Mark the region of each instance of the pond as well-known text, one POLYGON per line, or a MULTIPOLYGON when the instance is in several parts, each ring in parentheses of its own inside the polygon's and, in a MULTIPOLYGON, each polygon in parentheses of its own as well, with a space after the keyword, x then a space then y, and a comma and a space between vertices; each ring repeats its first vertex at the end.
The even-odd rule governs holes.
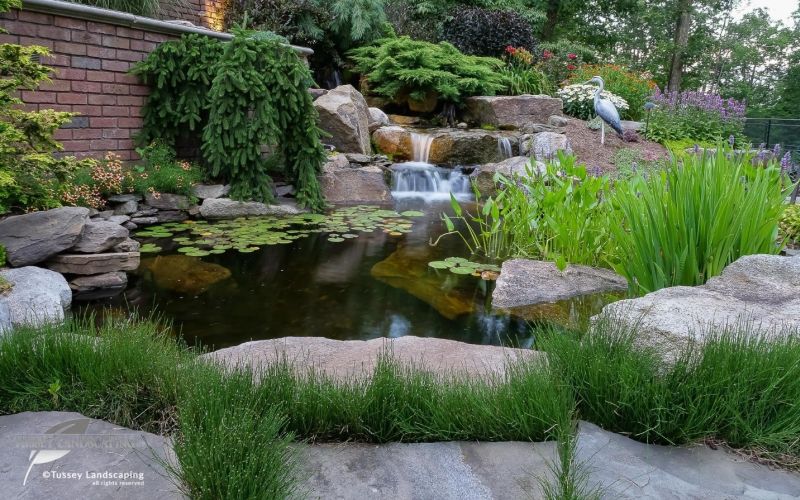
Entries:
POLYGON ((444 338, 479 344, 510 345, 528 347, 533 344, 530 320, 578 321, 587 318, 605 303, 579 301, 548 305, 517 315, 491 309, 491 298, 494 282, 472 274, 457 274, 447 269, 435 269, 427 264, 451 257, 466 257, 464 244, 455 236, 444 237, 436 247, 429 244, 446 230, 439 216, 450 209, 448 202, 407 198, 390 207, 339 207, 330 214, 246 219, 219 222, 171 223, 139 231, 137 238, 144 242, 140 270, 130 276, 127 290, 119 297, 82 306, 86 312, 110 307, 123 312, 133 308, 142 314, 154 312, 168 318, 187 342, 215 349, 255 340, 294 336, 320 336, 342 340, 361 340, 408 335, 444 338))

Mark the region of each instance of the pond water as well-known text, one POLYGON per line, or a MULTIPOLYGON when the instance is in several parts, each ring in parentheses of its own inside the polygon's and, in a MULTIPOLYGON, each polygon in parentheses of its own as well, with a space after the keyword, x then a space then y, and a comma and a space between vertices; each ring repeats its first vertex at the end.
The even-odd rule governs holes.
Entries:
POLYGON ((580 322, 596 312, 609 300, 600 298, 546 305, 510 313, 491 309, 491 295, 495 282, 428 266, 429 262, 452 257, 466 257, 464 244, 455 236, 446 237, 435 247, 429 243, 445 231, 439 214, 450 209, 448 203, 406 199, 381 212, 374 208, 341 208, 334 217, 307 216, 288 225, 277 217, 215 223, 168 224, 159 229, 145 231, 142 240, 153 253, 143 253, 140 269, 130 276, 127 292, 111 300, 83 305, 86 310, 113 308, 123 312, 133 308, 144 314, 155 311, 173 322, 175 330, 191 344, 199 343, 214 350, 248 341, 293 336, 320 336, 347 341, 408 335, 444 338, 479 344, 532 346, 531 322, 542 319, 564 323, 580 322), (390 215, 394 209, 410 216, 390 215))

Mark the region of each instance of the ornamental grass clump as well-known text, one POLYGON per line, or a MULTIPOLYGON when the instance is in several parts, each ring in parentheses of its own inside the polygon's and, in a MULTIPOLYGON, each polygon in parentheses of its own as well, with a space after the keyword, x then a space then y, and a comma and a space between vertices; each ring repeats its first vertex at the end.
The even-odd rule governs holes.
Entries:
MULTIPOLYGON (((584 120, 589 120, 595 116, 594 105, 594 97, 597 87, 593 85, 583 84, 575 84, 565 86, 557 91, 557 95, 563 100, 564 110, 565 114, 584 120)), ((611 101, 622 115, 630 109, 627 101, 621 97, 614 94, 606 90, 601 93, 602 97, 611 101)))
POLYGON ((645 294, 665 287, 681 285, 700 285, 721 273, 725 266, 744 255, 779 253, 778 226, 786 193, 783 188, 780 168, 773 160, 764 167, 753 167, 750 155, 735 153, 719 145, 716 152, 685 157, 681 162, 673 157, 671 166, 664 171, 634 177, 614 190, 613 203, 618 209, 611 227, 618 258, 617 271, 628 278, 633 294, 645 294))
POLYGON ((726 140, 731 136, 740 136, 743 132, 746 110, 746 103, 730 98, 726 99, 717 94, 696 91, 670 92, 662 92, 657 86, 649 100, 656 105, 650 113, 646 134, 649 139, 659 142, 670 140, 690 139, 698 142, 726 140))

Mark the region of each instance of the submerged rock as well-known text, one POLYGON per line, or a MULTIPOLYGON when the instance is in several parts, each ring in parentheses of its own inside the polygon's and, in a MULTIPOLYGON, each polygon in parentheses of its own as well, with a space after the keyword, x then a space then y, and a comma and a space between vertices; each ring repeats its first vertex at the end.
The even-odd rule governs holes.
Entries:
POLYGON ((518 359, 539 359, 543 354, 532 350, 469 344, 445 339, 406 336, 393 339, 379 338, 366 341, 341 341, 318 337, 287 337, 278 339, 248 342, 234 347, 223 349, 201 356, 207 360, 221 363, 228 367, 244 366, 255 370, 282 360, 290 362, 301 373, 312 367, 318 369, 320 373, 337 378, 370 376, 380 356, 388 350, 399 363, 414 366, 423 370, 440 374, 457 373, 473 375, 504 374, 508 363, 518 359))
POLYGON ((11 286, 10 290, 0 294, 0 333, 19 326, 37 326, 48 323, 57 323, 63 321, 65 312, 69 310, 72 298, 72 294, 65 278, 59 273, 45 269, 31 266, 14 269, 8 269, 0 270, 0 274, 11 286))
POLYGON ((294 215, 304 212, 295 205, 290 203, 284 203, 269 205, 258 202, 243 202, 225 198, 219 198, 215 199, 205 199, 200 207, 200 215, 205 218, 210 219, 226 219, 247 216, 278 215, 294 215))
POLYGON ((517 96, 480 96, 467 98, 465 102, 466 106, 465 115, 467 120, 477 125, 489 124, 498 127, 509 127, 520 128, 527 124, 534 123, 547 123, 552 115, 561 115, 563 107, 561 99, 543 95, 521 95, 517 96))
POLYGON ((429 272, 428 264, 429 258, 427 253, 415 253, 407 247, 403 247, 394 252, 384 260, 379 262, 372 267, 370 272, 373 277, 393 287, 401 289, 430 305, 443 316, 451 320, 474 311, 475 305, 472 294, 444 285, 441 277, 429 272))
POLYGON ((513 259, 504 262, 492 296, 493 307, 502 309, 546 303, 552 303, 586 295, 608 292, 624 292, 628 290, 628 280, 612 271, 580 265, 569 265, 562 273, 553 262, 522 259, 513 259))
POLYGON ((205 262, 201 258, 182 255, 167 255, 144 259, 141 267, 149 272, 153 281, 158 287, 181 293, 197 295, 204 292, 213 285, 230 277, 232 272, 225 267, 217 264, 205 262))
POLYGON ((623 300, 606 306, 594 320, 606 319, 632 327, 636 326, 638 344, 664 348, 666 353, 675 352, 691 343, 703 343, 711 332, 727 329, 745 329, 745 333, 777 335, 800 331, 800 257, 786 257, 767 255, 752 255, 742 257, 728 266, 720 276, 712 278, 704 285, 695 287, 681 286, 665 288, 636 299, 623 300))
POLYGON ((350 85, 343 85, 329 91, 315 100, 314 105, 319 114, 320 127, 332 136, 324 140, 332 145, 340 152, 370 154, 371 150, 369 125, 370 121, 370 114, 368 106, 362 94, 350 85))
POLYGON ((14 267, 26 266, 41 262, 59 253, 72 247, 79 239, 85 225, 89 220, 89 209, 77 207, 63 207, 50 210, 8 217, 0 222, 0 242, 6 250, 8 262, 14 267))

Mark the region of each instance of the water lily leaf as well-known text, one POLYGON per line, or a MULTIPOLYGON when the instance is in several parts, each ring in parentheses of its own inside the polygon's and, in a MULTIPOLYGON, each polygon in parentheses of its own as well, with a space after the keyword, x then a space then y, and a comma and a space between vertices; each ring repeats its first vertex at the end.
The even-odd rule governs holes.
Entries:
POLYGON ((345 241, 345 239, 344 238, 336 237, 329 237, 327 241, 329 242, 336 243, 345 241))
POLYGON ((443 261, 432 261, 428 263, 428 266, 435 269, 446 269, 451 267, 451 264, 447 262, 443 261))
POLYGON ((408 210, 409 211, 405 211, 400 214, 401 215, 405 217, 420 217, 425 215, 424 213, 420 211, 408 210))
POLYGON ((162 251, 162 247, 156 245, 151 243, 149 243, 141 246, 139 250, 142 253, 156 253, 162 251))
POLYGON ((452 273, 462 275, 469 275, 474 273, 476 271, 472 268, 468 267, 451 267, 450 270, 452 273))
POLYGON ((466 259, 459 257, 449 257, 443 260, 451 264, 456 264, 461 265, 468 264, 470 261, 466 259))

